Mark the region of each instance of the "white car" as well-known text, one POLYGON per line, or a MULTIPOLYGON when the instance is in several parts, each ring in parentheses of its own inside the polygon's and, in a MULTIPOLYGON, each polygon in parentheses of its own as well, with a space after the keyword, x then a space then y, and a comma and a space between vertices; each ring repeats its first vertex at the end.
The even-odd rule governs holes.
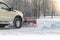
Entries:
POLYGON ((23 18, 23 13, 20 11, 15 10, 12 8, 11 8, 6 4, 4 2, 0 2, 0 24, 13 24, 15 28, 20 28, 22 26, 23 18))

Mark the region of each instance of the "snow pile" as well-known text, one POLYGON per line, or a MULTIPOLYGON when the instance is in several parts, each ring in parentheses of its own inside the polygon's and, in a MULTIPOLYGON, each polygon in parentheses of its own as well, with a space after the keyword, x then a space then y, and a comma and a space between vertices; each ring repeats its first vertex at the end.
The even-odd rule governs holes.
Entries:
POLYGON ((60 33, 60 19, 54 19, 56 18, 52 19, 38 19, 37 22, 37 30, 40 30, 40 32, 47 32, 52 33, 50 32, 55 33, 60 33))

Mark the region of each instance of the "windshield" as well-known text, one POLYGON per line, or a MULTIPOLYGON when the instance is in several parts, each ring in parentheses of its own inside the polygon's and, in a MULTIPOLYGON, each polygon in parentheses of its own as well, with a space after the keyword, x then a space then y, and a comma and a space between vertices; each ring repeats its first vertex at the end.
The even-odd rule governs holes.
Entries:
POLYGON ((9 8, 9 6, 7 4, 0 2, 0 8, 9 8))

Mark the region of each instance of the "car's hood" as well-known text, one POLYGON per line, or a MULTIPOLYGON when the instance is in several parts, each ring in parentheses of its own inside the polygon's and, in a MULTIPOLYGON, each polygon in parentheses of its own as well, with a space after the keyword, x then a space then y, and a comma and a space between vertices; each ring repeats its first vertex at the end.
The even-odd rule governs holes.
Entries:
POLYGON ((13 11, 15 12, 21 16, 23 16, 23 13, 21 11, 15 10, 13 11))
POLYGON ((20 12, 22 11, 14 10, 12 11, 16 12, 20 12))
POLYGON ((17 13, 21 13, 24 14, 22 12, 17 10, 12 10, 17 13))

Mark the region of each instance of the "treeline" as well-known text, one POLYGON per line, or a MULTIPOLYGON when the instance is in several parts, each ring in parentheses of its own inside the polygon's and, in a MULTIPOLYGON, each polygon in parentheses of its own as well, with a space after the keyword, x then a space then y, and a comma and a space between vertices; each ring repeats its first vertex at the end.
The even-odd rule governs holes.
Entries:
POLYGON ((37 17, 37 0, 7 0, 6 2, 12 7, 14 7, 14 9, 21 11, 24 13, 25 17, 37 17))
POLYGON ((46 16, 52 16, 53 14, 52 1, 50 0, 6 0, 7 3, 12 7, 14 7, 14 9, 21 11, 24 13, 25 17, 33 17, 46 16))

